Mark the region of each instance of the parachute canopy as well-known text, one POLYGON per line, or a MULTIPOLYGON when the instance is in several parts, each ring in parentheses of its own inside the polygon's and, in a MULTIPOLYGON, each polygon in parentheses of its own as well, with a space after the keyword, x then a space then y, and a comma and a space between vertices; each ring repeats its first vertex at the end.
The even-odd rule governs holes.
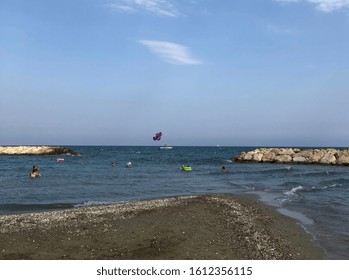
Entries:
POLYGON ((154 135, 156 136, 153 136, 153 140, 156 141, 160 141, 162 136, 162 132, 159 132, 154 135))

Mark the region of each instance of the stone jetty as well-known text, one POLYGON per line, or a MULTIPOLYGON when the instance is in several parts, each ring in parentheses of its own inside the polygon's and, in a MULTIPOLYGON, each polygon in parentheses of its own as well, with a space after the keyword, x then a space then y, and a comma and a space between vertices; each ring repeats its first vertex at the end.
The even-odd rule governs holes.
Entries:
POLYGON ((284 163, 313 164, 336 165, 344 165, 349 166, 349 150, 340 150, 331 148, 329 149, 310 149, 288 148, 261 148, 251 151, 243 152, 238 156, 233 159, 236 162, 257 162, 264 163, 262 162, 273 163, 284 163))
POLYGON ((63 155, 68 154, 75 155, 79 155, 79 154, 67 148, 55 146, 0 146, 0 155, 63 155))

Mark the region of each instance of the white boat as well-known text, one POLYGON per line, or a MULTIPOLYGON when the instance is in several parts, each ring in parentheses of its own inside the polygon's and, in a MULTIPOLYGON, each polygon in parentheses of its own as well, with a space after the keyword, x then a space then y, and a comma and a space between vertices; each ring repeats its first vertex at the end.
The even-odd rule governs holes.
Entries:
POLYGON ((173 149, 173 146, 172 146, 165 144, 164 146, 160 146, 160 149, 173 149))

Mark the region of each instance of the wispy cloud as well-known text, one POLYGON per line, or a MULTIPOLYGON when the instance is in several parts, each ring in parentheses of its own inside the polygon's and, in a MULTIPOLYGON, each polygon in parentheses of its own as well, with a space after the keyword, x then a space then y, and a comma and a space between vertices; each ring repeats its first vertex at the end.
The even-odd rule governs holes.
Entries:
POLYGON ((116 11, 128 13, 149 13, 161 16, 174 17, 178 17, 179 13, 174 5, 171 0, 111 0, 107 6, 109 9, 116 11))
POLYGON ((288 2, 290 3, 303 2, 307 2, 315 5, 316 8, 321 11, 326 12, 331 12, 336 10, 345 9, 349 9, 349 0, 274 0, 274 1, 286 3, 288 2))
POLYGON ((164 61, 171 64, 188 64, 186 65, 195 64, 199 64, 203 63, 200 60, 193 58, 188 49, 188 48, 182 45, 164 41, 141 40, 139 42, 149 48, 152 52, 158 56, 164 61))

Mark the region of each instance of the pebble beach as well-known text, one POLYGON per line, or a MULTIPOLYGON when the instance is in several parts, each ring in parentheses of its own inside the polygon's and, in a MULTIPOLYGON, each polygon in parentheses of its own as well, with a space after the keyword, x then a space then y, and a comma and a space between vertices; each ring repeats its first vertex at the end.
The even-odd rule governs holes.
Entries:
POLYGON ((273 209, 262 205, 252 197, 225 195, 203 195, 199 196, 187 196, 109 205, 76 208, 67 210, 23 214, 5 215, 0 216, 0 259, 6 260, 17 259, 51 259, 55 260, 66 259, 91 260, 102 259, 167 259, 184 260, 207 259, 251 259, 274 260, 297 259, 323 259, 323 253, 313 242, 310 236, 293 220, 278 213, 273 209))

